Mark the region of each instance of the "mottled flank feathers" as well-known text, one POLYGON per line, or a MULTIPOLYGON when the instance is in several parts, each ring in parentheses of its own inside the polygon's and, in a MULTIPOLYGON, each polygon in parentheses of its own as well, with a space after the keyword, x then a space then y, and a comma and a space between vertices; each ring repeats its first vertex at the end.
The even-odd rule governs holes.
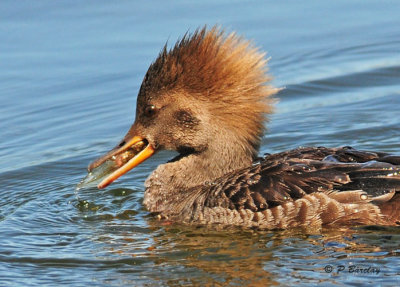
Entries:
POLYGON ((201 187, 203 193, 193 190, 197 195, 197 204, 195 209, 186 209, 184 213, 186 222, 209 224, 213 223, 244 226, 270 229, 303 226, 375 224, 379 225, 400 225, 400 168, 399 163, 400 157, 382 153, 359 151, 349 147, 332 149, 320 147, 318 148, 301 148, 267 156, 259 162, 248 168, 231 173, 216 180, 209 186, 201 187))

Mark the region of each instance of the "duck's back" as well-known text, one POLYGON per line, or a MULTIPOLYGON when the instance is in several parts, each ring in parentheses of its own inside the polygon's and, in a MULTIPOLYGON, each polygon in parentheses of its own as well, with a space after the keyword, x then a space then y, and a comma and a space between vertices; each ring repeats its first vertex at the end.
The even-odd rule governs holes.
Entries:
POLYGON ((268 155, 256 162, 250 167, 228 174, 202 187, 202 192, 195 192, 199 195, 195 201, 189 221, 194 222, 249 226, 271 229, 276 228, 285 228, 299 226, 313 226, 339 224, 353 225, 362 224, 400 225, 400 156, 394 156, 386 153, 359 151, 349 147, 338 148, 334 149, 330 148, 319 147, 317 148, 300 148, 286 152, 268 155))

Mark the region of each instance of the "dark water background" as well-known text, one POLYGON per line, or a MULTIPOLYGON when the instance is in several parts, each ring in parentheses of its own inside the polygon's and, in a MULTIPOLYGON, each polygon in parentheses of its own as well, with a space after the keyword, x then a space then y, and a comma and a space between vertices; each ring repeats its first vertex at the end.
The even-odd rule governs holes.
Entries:
POLYGON ((300 146, 316 145, 335 146, 351 145, 357 148, 400 153, 400 1, 233 1, 52 1, 4 1, 0 4, 0 286, 131 286, 228 285, 239 286, 294 285, 353 286, 394 286, 400 283, 400 229, 366 227, 347 230, 295 230, 275 232, 255 232, 247 230, 213 230, 176 225, 164 226, 151 218, 142 206, 143 182, 151 170, 171 157, 172 153, 160 153, 104 191, 89 190, 79 194, 88 204, 79 203, 74 185, 85 175, 88 163, 115 145, 128 129, 134 118, 136 95, 146 69, 167 40, 171 44, 188 30, 192 31, 199 26, 219 24, 252 40, 271 56, 270 69, 276 86, 285 87, 260 152, 275 152, 300 146))

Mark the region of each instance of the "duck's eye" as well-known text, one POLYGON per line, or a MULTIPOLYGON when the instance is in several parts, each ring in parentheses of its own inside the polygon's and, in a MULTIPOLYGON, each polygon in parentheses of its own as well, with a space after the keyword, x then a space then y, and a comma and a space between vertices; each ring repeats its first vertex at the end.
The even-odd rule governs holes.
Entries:
POLYGON ((145 107, 144 113, 146 117, 150 117, 154 116, 157 110, 155 106, 153 105, 148 105, 147 107, 146 105, 146 109, 145 107))

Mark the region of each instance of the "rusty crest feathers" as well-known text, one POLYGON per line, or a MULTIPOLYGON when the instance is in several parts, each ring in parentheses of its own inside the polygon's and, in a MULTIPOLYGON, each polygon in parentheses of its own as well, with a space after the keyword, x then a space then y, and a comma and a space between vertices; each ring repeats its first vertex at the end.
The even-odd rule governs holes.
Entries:
POLYGON ((270 79, 267 73, 265 54, 260 52, 251 42, 240 37, 234 33, 228 34, 219 28, 215 26, 209 30, 205 27, 197 30, 192 34, 187 34, 168 51, 166 44, 157 58, 150 66, 143 81, 139 95, 138 102, 147 100, 142 98, 168 96, 178 93, 180 98, 184 96, 188 97, 190 101, 199 101, 202 107, 206 107, 216 122, 222 122, 232 130, 239 134, 247 141, 253 142, 257 146, 260 136, 264 131, 263 121, 267 120, 266 115, 272 112, 272 100, 270 96, 280 90, 266 84, 270 79))

